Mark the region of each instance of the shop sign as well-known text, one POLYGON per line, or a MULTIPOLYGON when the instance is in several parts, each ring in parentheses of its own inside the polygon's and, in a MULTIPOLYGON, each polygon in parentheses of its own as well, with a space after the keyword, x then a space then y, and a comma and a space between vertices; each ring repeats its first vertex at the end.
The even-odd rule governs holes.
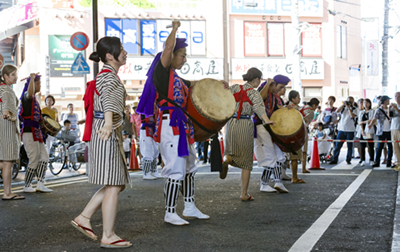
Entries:
MULTIPOLYGON (((183 78, 189 80, 198 80, 206 78, 223 79, 223 58, 188 58, 187 61, 180 70, 177 70, 178 75, 183 78)), ((126 64, 120 68, 118 75, 122 80, 146 80, 147 78, 146 74, 154 58, 145 58, 128 58, 126 64)))
POLYGON ((141 34, 141 55, 154 55, 157 53, 156 42, 156 21, 154 20, 140 20, 141 34))
MULTIPOLYGON (((255 67, 262 71, 263 75, 263 78, 271 78, 279 74, 288 76, 290 79, 293 72, 292 67, 293 62, 289 61, 286 59, 278 59, 274 58, 268 59, 239 59, 233 58, 231 61, 232 80, 238 80, 242 79, 242 75, 246 73, 249 68, 255 67)), ((301 79, 306 80, 320 80, 324 79, 324 59, 301 59, 300 64, 301 79)))
POLYGON ((49 45, 50 67, 50 77, 82 77, 82 74, 71 74, 71 67, 78 55, 79 51, 73 49, 70 43, 71 35, 49 35, 49 45))
POLYGON ((23 5, 14 6, 10 8, 4 9, 4 10, 0 12, 1 19, 0 20, 0 31, 5 31, 9 29, 13 28, 17 26, 31 21, 37 18, 38 16, 38 9, 37 5, 38 5, 36 1, 23 5))
MULTIPOLYGON (((294 0, 245 0, 247 1, 239 0, 230 0, 230 7, 231 14, 254 15, 270 15, 287 16, 291 16, 294 0)), ((323 0, 298 0, 299 8, 299 16, 304 17, 323 17, 323 0)))

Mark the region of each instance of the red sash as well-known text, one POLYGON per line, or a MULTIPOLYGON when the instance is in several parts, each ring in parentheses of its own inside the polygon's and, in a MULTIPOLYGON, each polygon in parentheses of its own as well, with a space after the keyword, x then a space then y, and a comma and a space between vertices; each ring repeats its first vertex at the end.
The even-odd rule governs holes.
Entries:
POLYGON ((243 106, 243 102, 249 102, 253 107, 253 104, 251 100, 249 98, 247 94, 247 91, 252 89, 253 88, 249 88, 245 90, 243 90, 243 86, 241 84, 240 86, 240 91, 234 94, 235 100, 236 102, 240 102, 239 104, 239 108, 237 114, 237 119, 239 120, 240 118, 243 106))

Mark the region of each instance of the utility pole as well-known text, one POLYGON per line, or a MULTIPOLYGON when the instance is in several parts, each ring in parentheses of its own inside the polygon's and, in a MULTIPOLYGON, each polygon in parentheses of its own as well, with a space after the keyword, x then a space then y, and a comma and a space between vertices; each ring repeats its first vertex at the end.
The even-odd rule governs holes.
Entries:
POLYGON ((224 54, 224 59, 223 63, 224 69, 224 80, 229 83, 229 60, 228 56, 229 56, 228 52, 229 48, 228 41, 228 17, 227 2, 229 1, 223 0, 223 26, 224 54))
POLYGON ((382 93, 387 95, 389 93, 388 88, 388 51, 389 31, 389 0, 385 0, 384 11, 384 28, 383 30, 384 32, 382 40, 382 93))
MULTIPOLYGON (((98 0, 92 0, 92 17, 93 35, 93 51, 96 51, 96 46, 98 39, 98 0)), ((95 79, 99 71, 99 64, 95 62, 94 61, 93 68, 93 79, 95 79)))
POLYGON ((292 69, 292 77, 291 81, 292 85, 292 89, 298 91, 301 97, 303 96, 302 89, 301 81, 300 64, 301 43, 300 45, 301 28, 299 22, 299 7, 298 0, 295 0, 291 2, 293 3, 292 10, 292 16, 291 14, 293 29, 294 27, 295 32, 293 48, 292 69))

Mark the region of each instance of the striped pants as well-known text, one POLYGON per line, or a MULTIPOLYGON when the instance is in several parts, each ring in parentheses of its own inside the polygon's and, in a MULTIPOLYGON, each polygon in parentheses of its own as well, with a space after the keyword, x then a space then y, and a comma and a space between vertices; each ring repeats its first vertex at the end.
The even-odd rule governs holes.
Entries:
POLYGON ((45 177, 45 173, 47 168, 48 159, 48 155, 47 150, 45 144, 33 140, 33 136, 31 132, 23 133, 22 141, 23 141, 26 152, 29 159, 29 162, 25 178, 25 186, 28 187, 30 186, 33 178, 35 174, 39 182, 43 182, 45 177))
POLYGON ((177 180, 169 178, 166 180, 164 188, 165 204, 166 211, 170 213, 175 213, 176 211, 176 206, 179 193, 180 190, 182 194, 185 202, 193 202, 195 201, 194 196, 194 177, 195 173, 190 173, 186 175, 184 180, 177 180))

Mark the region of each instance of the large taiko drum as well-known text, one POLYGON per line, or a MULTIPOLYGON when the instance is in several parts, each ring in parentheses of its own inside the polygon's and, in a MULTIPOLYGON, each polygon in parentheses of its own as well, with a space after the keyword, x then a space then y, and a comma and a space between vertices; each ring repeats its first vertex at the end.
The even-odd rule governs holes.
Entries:
MULTIPOLYGON (((190 89, 187 110, 190 116, 191 116, 202 125, 209 130, 213 132, 218 132, 234 114, 236 105, 235 99, 230 90, 224 88, 224 84, 217 80, 208 78, 199 81, 190 89)), ((195 122, 193 124, 195 135, 195 141, 204 141, 214 134, 201 129, 195 122)))
POLYGON ((301 114, 297 109, 292 109, 282 108, 275 111, 272 115, 270 119, 276 123, 275 126, 271 126, 272 133, 282 142, 285 144, 283 145, 275 141, 275 142, 283 152, 292 152, 287 146, 289 146, 295 151, 299 150, 305 143, 306 129, 303 122, 303 118, 301 114))

